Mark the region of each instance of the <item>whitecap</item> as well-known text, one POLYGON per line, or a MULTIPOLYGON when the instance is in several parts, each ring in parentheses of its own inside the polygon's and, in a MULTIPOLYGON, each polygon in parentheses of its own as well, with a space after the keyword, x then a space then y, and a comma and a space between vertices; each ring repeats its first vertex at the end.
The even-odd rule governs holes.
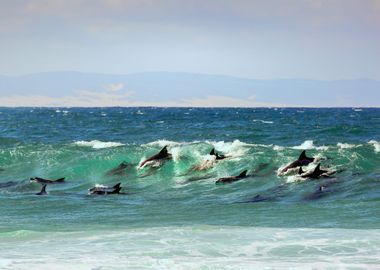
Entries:
POLYGON ((90 141, 78 141, 74 142, 75 145, 80 146, 87 147, 91 147, 95 149, 100 149, 105 148, 116 147, 125 145, 125 144, 117 142, 104 142, 97 140, 94 140, 90 141))
POLYGON ((313 142, 313 140, 305 140, 301 145, 297 146, 291 147, 292 149, 301 150, 308 150, 313 149, 325 151, 329 149, 329 147, 327 146, 315 146, 313 142))
POLYGON ((301 145, 292 147, 293 149, 302 150, 314 149, 315 147, 313 143, 313 140, 308 140, 304 141, 301 145))
POLYGON ((273 124, 274 122, 273 121, 269 121, 260 119, 253 119, 253 122, 258 122, 266 124, 273 124))
POLYGON ((374 147, 375 152, 380 152, 380 143, 378 141, 372 140, 368 142, 368 143, 373 145, 374 147))
POLYGON ((345 143, 339 143, 341 142, 337 143, 337 147, 341 148, 342 149, 347 149, 354 148, 360 146, 360 145, 351 144, 345 143))
POLYGON ((273 150, 278 151, 283 151, 285 148, 286 147, 275 145, 273 146, 273 150))
POLYGON ((144 146, 157 146, 161 147, 168 146, 177 146, 181 144, 181 143, 173 141, 166 140, 164 139, 160 139, 162 140, 158 140, 145 144, 141 145, 144 146))

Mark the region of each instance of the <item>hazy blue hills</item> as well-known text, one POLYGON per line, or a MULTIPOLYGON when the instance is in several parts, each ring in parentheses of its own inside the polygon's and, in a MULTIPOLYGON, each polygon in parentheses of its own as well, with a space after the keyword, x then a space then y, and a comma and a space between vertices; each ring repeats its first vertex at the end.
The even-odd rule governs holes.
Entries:
MULTIPOLYGON (((40 103, 44 105, 58 105, 59 98, 69 97, 71 101, 93 93, 100 98, 112 97, 114 105, 128 105, 127 101, 134 105, 147 105, 164 104, 175 105, 177 101, 179 105, 205 105, 214 106, 213 100, 223 96, 223 101, 218 105, 235 106, 317 106, 363 106, 380 107, 380 81, 363 79, 359 80, 344 80, 328 81, 296 79, 259 80, 219 75, 205 75, 201 74, 158 72, 129 74, 125 75, 70 72, 47 72, 14 77, 0 76, 0 106, 15 105, 11 103, 17 100, 22 95, 24 102, 20 105, 27 105, 27 99, 33 97, 50 97, 48 103, 40 103), (117 97, 123 98, 123 102, 117 104, 117 97), (54 103, 51 99, 55 99, 54 103)), ((89 102, 94 102, 94 95, 89 102)))

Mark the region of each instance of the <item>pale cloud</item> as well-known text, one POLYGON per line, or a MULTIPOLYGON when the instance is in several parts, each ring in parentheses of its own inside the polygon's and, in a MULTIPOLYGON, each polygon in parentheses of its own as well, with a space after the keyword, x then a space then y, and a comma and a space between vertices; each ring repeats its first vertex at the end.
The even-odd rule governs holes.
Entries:
POLYGON ((122 83, 110 83, 112 84, 108 84, 104 86, 104 89, 107 91, 116 92, 122 90, 124 88, 124 84, 122 83))
POLYGON ((209 96, 202 98, 198 98, 175 100, 160 101, 156 102, 138 101, 132 99, 133 93, 122 93, 100 92, 80 91, 77 96, 50 97, 48 96, 16 96, 0 97, 0 106, 9 107, 16 107, 20 106, 29 107, 115 107, 113 106, 130 107, 146 106, 153 107, 288 107, 291 105, 257 102, 253 98, 242 99, 223 96, 209 96))
POLYGON ((104 92, 80 91, 77 95, 73 96, 51 97, 50 96, 26 95, 20 96, 16 95, 12 96, 0 97, 0 106, 11 107, 23 106, 30 107, 76 107, 101 107, 124 106, 133 106, 129 98, 134 94, 131 92, 124 93, 104 92))

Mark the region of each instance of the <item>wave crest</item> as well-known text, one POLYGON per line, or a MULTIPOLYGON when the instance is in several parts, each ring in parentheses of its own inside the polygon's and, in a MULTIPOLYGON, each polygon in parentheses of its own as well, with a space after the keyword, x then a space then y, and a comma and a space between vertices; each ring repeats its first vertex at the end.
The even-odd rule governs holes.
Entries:
POLYGON ((116 147, 125 145, 125 144, 118 142, 104 142, 97 140, 93 140, 91 141, 78 141, 74 142, 75 145, 85 147, 91 147, 95 149, 101 149, 105 148, 116 147))

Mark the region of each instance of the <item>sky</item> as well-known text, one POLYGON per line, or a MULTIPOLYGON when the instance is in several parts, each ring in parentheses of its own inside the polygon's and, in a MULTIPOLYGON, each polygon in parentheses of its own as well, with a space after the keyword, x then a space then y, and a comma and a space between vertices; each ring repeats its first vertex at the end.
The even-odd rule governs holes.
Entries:
POLYGON ((227 75, 245 78, 262 79, 298 78, 319 80, 364 79, 380 80, 380 0, 207 0, 189 0, 183 1, 161 0, 0 0, 0 75, 15 76, 40 72, 69 71, 115 74, 126 74, 142 72, 183 72, 227 75))

